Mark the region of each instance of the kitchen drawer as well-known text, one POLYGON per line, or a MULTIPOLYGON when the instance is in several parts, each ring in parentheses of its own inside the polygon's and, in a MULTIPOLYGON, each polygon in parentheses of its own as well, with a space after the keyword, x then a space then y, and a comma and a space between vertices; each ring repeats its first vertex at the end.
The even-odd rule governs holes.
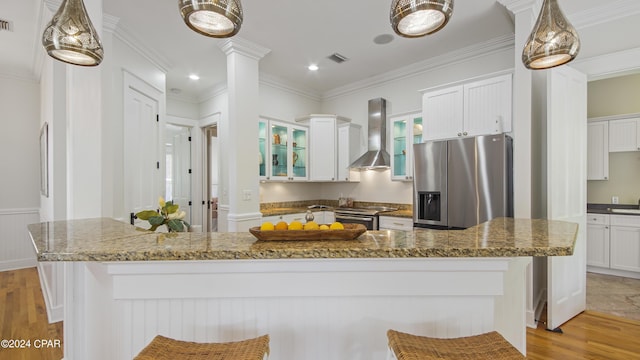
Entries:
MULTIPOLYGON (((610 222, 611 226, 623 226, 636 227, 640 227, 640 216, 632 215, 611 215, 610 218, 610 222)), ((591 215, 593 214, 589 214, 587 215, 591 215)))
POLYGON ((587 224, 602 225, 609 225, 610 220, 610 216, 606 214, 587 213, 587 224))
POLYGON ((392 230, 396 230, 413 231, 413 219, 409 218, 405 218, 386 216, 379 216, 379 227, 381 231, 387 229, 392 230))

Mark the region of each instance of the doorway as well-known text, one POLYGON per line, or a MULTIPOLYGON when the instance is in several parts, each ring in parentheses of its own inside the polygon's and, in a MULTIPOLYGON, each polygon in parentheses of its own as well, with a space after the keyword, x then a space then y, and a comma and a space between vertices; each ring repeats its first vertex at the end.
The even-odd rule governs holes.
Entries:
POLYGON ((165 187, 165 200, 173 200, 173 203, 179 205, 179 209, 186 212, 185 221, 192 225, 191 196, 191 178, 192 172, 191 163, 192 159, 191 154, 191 128, 186 126, 167 124, 165 128, 165 164, 166 168, 165 187))
POLYGON ((205 171, 204 177, 205 183, 204 190, 206 201, 205 221, 203 223, 206 227, 206 232, 218 232, 218 226, 219 174, 219 153, 218 130, 217 123, 203 129, 205 136, 205 157, 204 155, 205 171))

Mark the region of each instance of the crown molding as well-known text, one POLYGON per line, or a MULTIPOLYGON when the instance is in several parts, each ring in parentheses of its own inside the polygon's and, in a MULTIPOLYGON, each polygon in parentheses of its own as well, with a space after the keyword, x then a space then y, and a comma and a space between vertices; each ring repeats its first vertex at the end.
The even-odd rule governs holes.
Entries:
MULTIPOLYGON (((142 41, 135 37, 133 34, 125 25, 118 23, 113 31, 114 36, 126 44, 135 52, 139 54, 158 68, 165 73, 174 66, 168 59, 156 51, 149 47, 142 41)), ((118 18, 109 15, 109 19, 116 19, 118 18)))
POLYGON ((256 60, 260 60, 272 50, 262 46, 237 36, 226 39, 218 43, 219 48, 228 56, 232 53, 238 53, 256 60))
POLYGON ((606 23, 630 16, 640 14, 640 1, 636 0, 618 0, 616 1, 609 1, 602 5, 572 14, 566 14, 569 20, 577 29, 586 28, 606 23))
POLYGON ((617 76, 640 73, 640 48, 635 48, 592 57, 584 59, 577 59, 570 65, 587 75, 589 81, 599 80, 617 76))
POLYGON ((482 43, 476 44, 444 54, 427 59, 392 71, 357 82, 331 90, 323 94, 322 100, 326 100, 346 95, 372 87, 414 76, 440 68, 467 61, 495 53, 514 48, 515 44, 514 35, 505 35, 482 43))
POLYGON ((261 73, 259 80, 260 84, 299 96, 307 98, 314 101, 322 101, 322 95, 315 91, 308 89, 303 89, 298 86, 291 84, 284 80, 275 76, 269 74, 261 73))
POLYGON ((197 102, 200 103, 210 100, 223 94, 229 91, 226 83, 219 83, 210 88, 197 98, 197 102))

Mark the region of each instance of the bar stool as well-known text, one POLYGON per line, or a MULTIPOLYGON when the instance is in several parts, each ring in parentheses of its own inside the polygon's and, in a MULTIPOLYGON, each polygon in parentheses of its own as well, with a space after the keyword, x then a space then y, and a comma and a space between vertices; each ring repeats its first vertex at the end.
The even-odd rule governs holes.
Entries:
POLYGON ((465 359, 489 359, 493 360, 510 359, 526 359, 523 355, 508 342, 496 331, 474 336, 456 338, 444 339, 413 335, 392 330, 388 330, 387 334, 389 350, 388 360, 413 360, 446 359, 456 360, 465 359))
POLYGON ((267 360, 269 353, 269 335, 265 335, 255 338, 236 342, 214 343, 200 343, 176 340, 159 335, 157 335, 133 360, 267 360))

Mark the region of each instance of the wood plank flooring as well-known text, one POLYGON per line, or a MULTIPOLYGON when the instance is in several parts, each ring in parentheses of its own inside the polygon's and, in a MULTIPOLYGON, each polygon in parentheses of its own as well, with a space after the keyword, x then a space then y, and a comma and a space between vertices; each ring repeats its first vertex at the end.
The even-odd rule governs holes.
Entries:
POLYGON ((44 301, 36 268, 30 268, 21 270, 0 272, 0 340, 25 340, 22 345, 26 346, 26 341, 30 341, 30 347, 9 349, 0 347, 0 360, 57 360, 62 359, 63 355, 62 345, 58 348, 53 341, 58 340, 62 343, 63 335, 62 322, 52 324, 48 323, 44 301), (52 340, 51 347, 42 347, 41 340, 52 340))
MULTIPOLYGON (((595 360, 640 359, 640 321, 630 320, 587 310, 562 326, 563 334, 547 331, 542 323, 537 329, 527 329, 527 359, 591 359, 595 360)), ((61 348, 35 349, 32 342, 36 339, 62 340, 62 323, 48 324, 43 298, 36 268, 0 272, 0 339, 31 339, 32 347, 28 349, 0 349, 0 360, 62 360, 63 352, 61 348)))
POLYGON ((590 359, 617 360, 640 359, 640 321, 632 320, 592 311, 585 311, 561 326, 563 333, 557 333, 546 330, 544 324, 540 323, 537 329, 527 329, 527 359, 590 359))

